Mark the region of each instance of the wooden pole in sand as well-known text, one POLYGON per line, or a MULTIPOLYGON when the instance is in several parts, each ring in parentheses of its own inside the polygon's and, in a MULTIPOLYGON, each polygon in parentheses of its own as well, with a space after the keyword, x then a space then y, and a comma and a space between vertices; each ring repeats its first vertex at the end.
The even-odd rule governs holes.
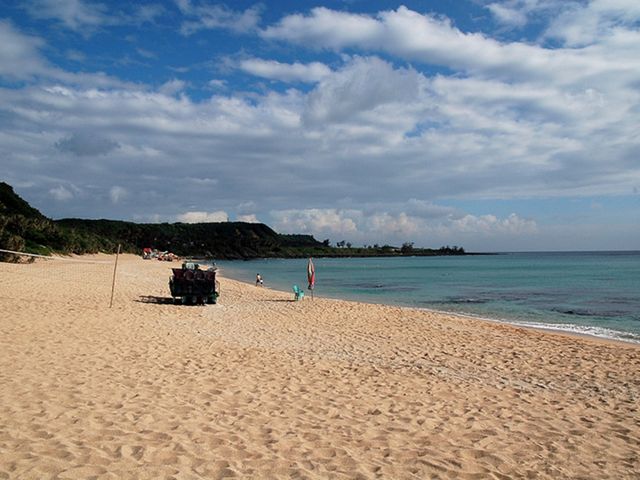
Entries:
POLYGON ((118 259, 120 251, 121 246, 122 245, 118 244, 117 252, 114 266, 113 277, 112 282, 111 297, 109 308, 111 308, 113 303, 113 299, 115 286, 116 273, 117 269, 118 259))

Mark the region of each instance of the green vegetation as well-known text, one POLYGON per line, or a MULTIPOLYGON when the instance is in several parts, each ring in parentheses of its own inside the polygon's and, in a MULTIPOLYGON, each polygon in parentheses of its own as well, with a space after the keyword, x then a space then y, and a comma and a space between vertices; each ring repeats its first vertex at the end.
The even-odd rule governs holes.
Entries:
MULTIPOLYGON (((405 243, 400 248, 387 245, 381 247, 377 245, 358 248, 345 241, 338 242, 336 247, 330 246, 329 238, 321 242, 310 235, 295 234, 291 235, 278 234, 265 224, 234 222, 189 224, 181 223, 141 224, 125 221, 72 219, 50 220, 17 195, 8 184, 0 182, 0 249, 41 254, 62 253, 74 253, 78 254, 103 252, 114 253, 120 244, 123 252, 140 254, 143 248, 148 247, 162 251, 170 251, 179 256, 206 257, 221 259, 243 259, 267 257, 289 258, 304 257, 334 257, 422 255, 465 255, 464 249, 456 247, 443 247, 439 249, 425 249, 415 248, 412 243, 405 243)), ((0 259, 11 260, 10 256, 0 254, 0 259)))
POLYGON ((199 256, 226 259, 255 258, 265 256, 277 256, 281 245, 280 236, 266 225, 236 222, 187 224, 183 223, 141 224, 121 221, 105 220, 64 219, 55 222, 63 231, 81 236, 94 235, 106 242, 107 251, 112 250, 118 244, 122 245, 123 251, 139 253, 144 247, 149 247, 162 251, 170 251, 180 256, 199 256))
MULTIPOLYGON (((61 233, 54 223, 41 214, 38 210, 33 208, 13 191, 12 187, 0 181, 0 248, 16 251, 26 251, 39 254, 48 254, 53 250, 63 250, 64 241, 61 233)), ((11 259, 11 256, 3 255, 0 259, 11 259)))

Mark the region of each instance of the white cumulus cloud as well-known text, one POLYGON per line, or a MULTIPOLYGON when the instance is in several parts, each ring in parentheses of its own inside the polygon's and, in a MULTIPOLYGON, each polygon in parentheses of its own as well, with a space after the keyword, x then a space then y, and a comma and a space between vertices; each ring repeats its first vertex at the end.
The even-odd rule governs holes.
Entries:
POLYGON ((454 220, 451 225, 452 231, 456 232, 489 235, 507 234, 511 235, 530 234, 537 233, 538 227, 535 221, 521 218, 513 212, 505 218, 501 219, 493 215, 484 215, 480 216, 466 215, 459 219, 454 220))
POLYGON ((260 223, 260 222, 255 214, 247 214, 243 215, 239 215, 236 219, 240 222, 253 223, 260 223))
POLYGON ((185 35, 190 35, 200 30, 207 29, 225 29, 240 33, 246 33, 256 29, 261 17, 262 7, 258 5, 250 7, 243 11, 237 11, 221 4, 212 4, 205 2, 186 0, 178 0, 176 3, 184 16, 188 19, 183 22, 181 26, 181 33, 185 35))
POLYGON ((190 211, 181 214, 177 216, 176 220, 179 222, 188 223, 212 223, 227 222, 229 221, 229 217, 227 213, 223 211, 205 212, 207 211, 190 211))
POLYGON ((340 70, 320 81, 317 87, 309 94, 306 115, 307 120, 314 122, 321 122, 342 121, 356 118, 360 112, 369 112, 391 105, 407 105, 419 98, 421 78, 419 74, 413 70, 404 68, 396 69, 389 63, 375 57, 355 57, 340 70))
POLYGON ((122 187, 118 186, 114 186, 110 189, 109 194, 112 203, 116 204, 118 203, 125 198, 128 194, 127 190, 122 187))
POLYGON ((173 79, 164 83, 158 90, 162 94, 172 96, 184 90, 187 85, 185 81, 177 79, 173 79))
POLYGON ((526 13, 515 8, 498 3, 490 3, 487 7, 500 23, 503 23, 512 26, 524 26, 527 22, 527 17, 526 13))
POLYGON ((319 62, 312 62, 308 64, 304 64, 296 62, 292 64, 287 64, 272 60, 266 60, 255 58, 240 61, 240 69, 253 75, 269 79, 290 82, 301 81, 299 82, 314 83, 330 75, 331 71, 329 67, 319 62))
POLYGON ((66 201, 70 200, 75 197, 72 192, 68 189, 61 185, 53 188, 49 190, 49 193, 52 198, 57 201, 66 201))
POLYGON ((47 71, 46 62, 39 49, 44 45, 44 41, 38 37, 23 34, 9 22, 5 20, 0 20, 0 77, 6 77, 12 79, 24 79, 47 71))
POLYGON ((301 210, 284 210, 271 212, 272 217, 274 218, 278 229, 283 232, 292 233, 298 232, 303 233, 308 233, 319 232, 323 234, 334 234, 345 235, 357 232, 356 222, 352 217, 352 212, 333 209, 305 209, 301 210))
POLYGON ((350 49, 355 48, 367 51, 380 51, 411 61, 444 66, 469 73, 512 81, 534 81, 546 83, 552 81, 556 83, 578 82, 586 76, 595 76, 611 70, 618 70, 627 77, 631 71, 640 69, 640 59, 630 46, 621 47, 614 58, 599 49, 586 50, 570 48, 557 48, 553 49, 518 41, 502 42, 478 32, 464 32, 454 26, 449 19, 416 12, 402 6, 394 10, 379 12, 375 17, 328 9, 324 7, 313 8, 308 16, 298 14, 286 16, 279 23, 263 30, 262 35, 267 38, 307 45, 317 48, 350 49), (624 58, 627 64, 620 64, 620 58, 624 58))
MULTIPOLYGON (((358 243, 363 242, 400 245, 405 242, 410 241, 422 246, 439 246, 443 244, 476 237, 487 238, 509 237, 514 238, 537 234, 539 230, 536 221, 532 219, 526 219, 514 213, 502 218, 492 214, 476 215, 456 211, 448 207, 431 205, 423 217, 417 214, 411 215, 403 211, 366 211, 358 209, 311 209, 274 211, 270 214, 278 231, 305 233, 313 234, 317 238, 329 237, 335 240, 345 240, 358 243), (439 210, 439 215, 433 215, 434 210, 439 210)), ((406 204, 415 206, 415 200, 406 204)))
POLYGON ((92 28, 103 24, 109 22, 109 18, 107 14, 107 8, 104 4, 97 2, 90 2, 82 0, 34 0, 27 3, 29 13, 36 18, 57 20, 63 24, 68 28, 74 30, 79 30, 87 27, 92 28))
POLYGON ((616 35, 621 28, 628 29, 629 33, 634 31, 638 35, 637 25, 640 20, 640 2, 633 0, 593 0, 585 3, 567 2, 562 12, 556 16, 547 30, 546 36, 562 40, 566 44, 573 47, 585 46, 598 43, 601 39, 616 35))

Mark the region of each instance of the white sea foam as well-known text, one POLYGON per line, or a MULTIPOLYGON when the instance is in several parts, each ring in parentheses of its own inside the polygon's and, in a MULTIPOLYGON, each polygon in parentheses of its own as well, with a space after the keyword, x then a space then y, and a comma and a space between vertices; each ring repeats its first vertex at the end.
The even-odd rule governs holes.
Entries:
POLYGON ((539 323, 510 321, 509 323, 522 326, 547 330, 558 331, 576 334, 593 336, 603 338, 624 341, 634 343, 640 343, 640 335, 628 332, 620 332, 615 330, 599 327, 585 325, 565 324, 539 323))
POLYGON ((493 318, 467 313, 428 308, 426 307, 420 307, 417 309, 434 313, 464 318, 468 318, 496 323, 512 325, 536 329, 561 332, 578 335, 583 335, 613 340, 622 341, 633 343, 640 343, 640 335, 629 332, 623 332, 605 328, 585 325, 565 324, 535 322, 493 318))

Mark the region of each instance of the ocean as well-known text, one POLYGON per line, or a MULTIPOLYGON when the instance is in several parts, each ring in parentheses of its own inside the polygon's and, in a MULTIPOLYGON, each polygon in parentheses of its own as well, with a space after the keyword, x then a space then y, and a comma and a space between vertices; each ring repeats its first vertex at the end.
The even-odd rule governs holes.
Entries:
MULTIPOLYGON (((336 258, 314 258, 316 270, 316 296, 413 307, 460 314, 503 322, 576 333, 640 343, 640 252, 537 252, 441 257, 336 258)), ((248 261, 221 261, 216 263, 227 277, 251 283, 255 282, 256 273, 261 273, 266 287, 291 292, 294 283, 306 289, 306 259, 261 259, 248 261)))

